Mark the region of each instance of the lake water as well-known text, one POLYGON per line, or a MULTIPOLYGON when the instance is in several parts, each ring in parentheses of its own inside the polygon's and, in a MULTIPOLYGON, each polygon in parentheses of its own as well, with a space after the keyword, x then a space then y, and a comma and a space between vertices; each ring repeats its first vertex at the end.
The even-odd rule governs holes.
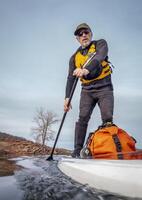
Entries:
POLYGON ((15 171, 13 176, 6 176, 0 177, 0 200, 132 200, 137 198, 129 198, 113 194, 99 190, 90 188, 88 185, 82 185, 74 181, 70 178, 65 175, 58 169, 57 165, 59 156, 55 158, 55 161, 46 161, 45 157, 23 157, 16 159, 17 165, 21 165, 25 168, 19 171, 15 171))

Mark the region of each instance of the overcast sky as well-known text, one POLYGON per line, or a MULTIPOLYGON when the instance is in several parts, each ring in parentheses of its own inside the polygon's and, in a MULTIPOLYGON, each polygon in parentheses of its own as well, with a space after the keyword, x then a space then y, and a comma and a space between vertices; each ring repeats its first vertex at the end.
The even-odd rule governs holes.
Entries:
MULTIPOLYGON (((37 108, 42 107, 56 113, 61 120, 63 113, 63 103, 65 91, 66 78, 68 70, 68 63, 70 57, 79 46, 73 34, 77 25, 83 22, 88 23, 91 27, 94 34, 94 39, 106 39, 109 47, 109 58, 115 67, 112 76, 114 87, 115 101, 114 122, 134 136, 138 141, 137 146, 142 149, 142 54, 142 11, 141 13, 142 4, 141 0, 83 0, 74 0, 70 1, 64 0, 0 0, 0 23, 1 27, 0 34, 0 131, 9 133, 31 139, 31 127, 35 125, 32 121, 37 108)), ((72 104, 73 108, 68 114, 57 145, 73 149, 74 122, 78 119, 78 110, 80 91, 80 85, 79 83, 74 95, 72 104)), ((89 124, 88 133, 96 129, 101 122, 99 110, 96 106, 89 124)), ((57 132, 60 124, 52 128, 57 132)))

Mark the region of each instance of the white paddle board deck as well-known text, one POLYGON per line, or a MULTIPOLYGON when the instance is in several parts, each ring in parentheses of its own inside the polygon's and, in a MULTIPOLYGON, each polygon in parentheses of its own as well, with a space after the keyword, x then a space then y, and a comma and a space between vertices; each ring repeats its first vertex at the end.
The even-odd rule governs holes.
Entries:
POLYGON ((81 183, 83 184, 87 184, 92 187, 103 190, 131 197, 137 197, 142 198, 142 160, 103 160, 83 159, 63 158, 59 161, 58 166, 59 168, 62 172, 76 181, 81 183))

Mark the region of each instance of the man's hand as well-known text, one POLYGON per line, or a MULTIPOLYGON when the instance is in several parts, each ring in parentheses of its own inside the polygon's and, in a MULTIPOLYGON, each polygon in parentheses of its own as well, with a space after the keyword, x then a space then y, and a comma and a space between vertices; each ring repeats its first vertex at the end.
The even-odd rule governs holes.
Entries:
POLYGON ((89 70, 88 70, 84 68, 85 69, 78 68, 74 70, 73 75, 81 78, 81 77, 86 75, 89 74, 89 70))
POLYGON ((67 105, 68 105, 69 98, 66 98, 64 101, 64 111, 67 112, 71 109, 72 109, 71 103, 68 107, 67 105))

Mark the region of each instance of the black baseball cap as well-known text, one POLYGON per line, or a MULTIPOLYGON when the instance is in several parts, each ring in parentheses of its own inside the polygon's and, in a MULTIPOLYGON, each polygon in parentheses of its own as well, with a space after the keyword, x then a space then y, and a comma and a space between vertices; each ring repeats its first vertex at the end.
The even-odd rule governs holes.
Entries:
POLYGON ((88 29, 91 33, 91 28, 89 27, 90 26, 85 23, 81 23, 83 24, 79 24, 76 29, 74 33, 75 36, 78 34, 81 29, 88 29))

